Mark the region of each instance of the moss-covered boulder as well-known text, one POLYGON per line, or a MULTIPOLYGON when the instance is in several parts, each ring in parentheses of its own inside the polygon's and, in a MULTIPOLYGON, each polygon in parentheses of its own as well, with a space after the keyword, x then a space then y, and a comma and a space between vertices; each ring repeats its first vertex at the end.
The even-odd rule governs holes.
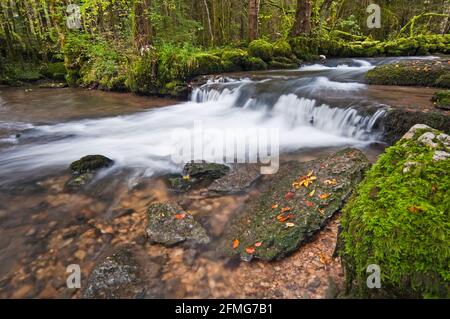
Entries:
POLYGON ((147 221, 146 234, 150 242, 170 246, 189 240, 199 244, 208 244, 210 240, 204 228, 195 220, 193 216, 186 212, 178 205, 174 203, 157 203, 152 205, 148 208, 147 215, 147 221))
POLYGON ((272 59, 273 55, 274 49, 273 45, 265 40, 259 39, 260 40, 255 40, 250 43, 248 49, 249 54, 250 56, 260 58, 266 62, 268 62, 272 59))
POLYGON ((92 181, 98 171, 105 168, 111 167, 114 163, 114 161, 104 156, 100 155, 88 155, 74 162, 70 165, 70 169, 72 176, 67 182, 65 186, 67 190, 73 191, 77 191, 87 184, 92 181))
POLYGON ((396 63, 383 65, 377 67, 369 71, 366 75, 366 79, 369 84, 394 85, 417 86, 449 87, 446 82, 442 80, 441 76, 447 76, 450 72, 450 60, 419 60, 415 61, 404 61, 396 63))
POLYGON ((208 187, 208 191, 212 194, 230 194, 239 193, 244 191, 250 188, 254 182, 260 178, 261 174, 260 169, 261 171, 260 165, 256 164, 247 164, 235 164, 229 173, 217 179, 208 187))
POLYGON ((340 235, 340 247, 339 252, 346 270, 348 291, 352 296, 367 297, 450 297, 450 200, 449 196, 450 184, 450 136, 424 125, 416 125, 395 145, 387 149, 371 169, 343 210, 342 225, 343 229, 340 235), (368 276, 367 267, 372 264, 379 265, 381 272, 381 289, 368 289, 366 282, 368 276))
POLYGON ((436 107, 441 109, 450 110, 450 90, 443 90, 435 93, 432 99, 432 100, 435 104, 436 107))
POLYGON ((363 177, 364 171, 368 168, 368 163, 363 153, 355 149, 346 149, 335 154, 306 163, 294 162, 289 162, 283 165, 278 173, 272 177, 267 189, 257 197, 251 200, 242 213, 233 218, 227 228, 225 238, 219 247, 230 255, 239 254, 243 260, 249 260, 253 257, 269 261, 281 258, 293 252, 323 226, 329 218, 339 211, 345 201, 349 196, 356 185, 363 177))
POLYGON ((70 169, 74 175, 78 175, 90 172, 94 172, 100 169, 109 167, 113 165, 114 161, 104 156, 100 155, 88 155, 74 162, 70 165, 70 169))

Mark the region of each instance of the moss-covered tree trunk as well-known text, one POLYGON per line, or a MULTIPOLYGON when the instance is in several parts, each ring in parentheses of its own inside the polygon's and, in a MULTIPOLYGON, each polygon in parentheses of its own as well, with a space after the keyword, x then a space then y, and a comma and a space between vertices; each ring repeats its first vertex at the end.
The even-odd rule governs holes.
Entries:
POLYGON ((291 36, 295 37, 304 34, 306 35, 311 33, 311 24, 312 4, 312 0, 298 0, 297 2, 296 19, 293 27, 291 32, 291 36))
POLYGON ((249 24, 249 33, 248 31, 249 37, 249 41, 252 41, 258 38, 259 34, 258 29, 258 20, 259 16, 260 0, 249 0, 248 16, 249 24))

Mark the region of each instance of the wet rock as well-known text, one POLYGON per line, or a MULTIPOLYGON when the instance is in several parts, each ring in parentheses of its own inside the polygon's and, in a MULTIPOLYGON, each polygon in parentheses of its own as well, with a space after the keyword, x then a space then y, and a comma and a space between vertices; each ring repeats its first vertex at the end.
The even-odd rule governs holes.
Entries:
POLYGON ((97 172, 102 169, 107 168, 113 165, 115 162, 108 158, 101 155, 88 155, 74 162, 70 165, 70 169, 72 173, 72 177, 66 184, 66 189, 73 191, 77 191, 94 179, 97 172))
POLYGON ((204 228, 195 220, 193 216, 186 212, 178 205, 174 203, 157 203, 150 206, 147 212, 147 221, 146 234, 149 240, 153 243, 157 243, 169 246, 188 240, 201 244, 208 244, 210 240, 204 228))
MULTIPOLYGON (((402 138, 413 127, 417 124, 424 125, 437 129, 445 133, 450 134, 450 117, 447 113, 415 111, 417 112, 400 109, 392 109, 386 113, 386 115, 383 119, 384 134, 383 139, 389 144, 393 144, 402 138)), ((408 134, 414 136, 415 131, 412 131, 408 134)), ((422 128, 418 126, 415 130, 422 128)))
POLYGON ((256 198, 251 200, 241 213, 231 220, 224 239, 219 247, 227 254, 239 254, 243 260, 247 261, 254 257, 265 260, 273 260, 280 259, 296 250, 303 243, 324 226, 328 219, 334 215, 340 209, 362 177, 369 164, 363 153, 355 149, 346 149, 335 154, 306 163, 294 162, 285 163, 277 174, 273 176, 268 188, 256 198), (238 246, 233 249, 234 240, 239 240, 238 246))
POLYGON ((136 250, 130 247, 124 247, 106 258, 96 265, 89 276, 86 288, 83 292, 83 297, 91 299, 126 299, 149 298, 161 298, 164 293, 160 283, 160 279, 161 265, 150 259, 147 254, 143 251, 136 250))
POLYGON ((238 193, 243 191, 247 189, 261 176, 260 169, 260 165, 250 164, 238 164, 232 167, 229 173, 216 180, 208 187, 208 191, 212 193, 225 194, 229 194, 238 193))
POLYGON ((447 110, 450 110, 450 90, 442 90, 444 91, 439 91, 435 93, 432 99, 436 108, 447 110))
POLYGON ((39 88, 52 88, 57 89, 64 88, 68 87, 68 84, 64 82, 47 82, 39 84, 39 88))
POLYGON ((95 172, 103 168, 111 167, 115 162, 110 159, 101 155, 88 155, 74 162, 70 165, 70 169, 73 175, 80 175, 86 173, 95 172))
POLYGON ((180 192, 185 192, 189 190, 195 186, 207 186, 213 182, 214 180, 218 179, 227 174, 231 170, 228 166, 221 164, 203 162, 201 163, 190 163, 186 164, 183 170, 183 175, 173 175, 168 177, 169 186, 172 190, 180 192))

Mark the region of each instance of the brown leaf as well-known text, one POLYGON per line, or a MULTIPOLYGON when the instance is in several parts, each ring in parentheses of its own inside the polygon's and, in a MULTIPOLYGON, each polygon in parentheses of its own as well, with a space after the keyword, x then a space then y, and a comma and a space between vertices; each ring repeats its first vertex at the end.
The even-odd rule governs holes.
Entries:
POLYGON ((422 212, 422 209, 420 207, 416 206, 410 206, 409 208, 408 206, 408 211, 411 213, 417 213, 422 212))
POLYGON ((319 196, 321 200, 322 199, 326 199, 332 195, 328 193, 326 194, 322 194, 319 196))
POLYGON ((291 211, 291 208, 289 207, 285 207, 281 209, 281 213, 285 213, 286 212, 291 211))
POLYGON ((285 199, 288 200, 292 199, 295 195, 296 194, 292 192, 288 192, 287 194, 286 192, 285 199))
POLYGON ((274 204, 273 206, 272 204, 272 209, 277 209, 279 205, 278 204, 274 204))

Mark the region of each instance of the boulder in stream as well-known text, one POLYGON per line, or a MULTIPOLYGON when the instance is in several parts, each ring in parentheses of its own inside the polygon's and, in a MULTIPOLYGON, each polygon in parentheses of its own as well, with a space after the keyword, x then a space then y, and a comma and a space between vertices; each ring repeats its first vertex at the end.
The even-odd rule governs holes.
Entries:
POLYGON ((70 165, 70 169, 72 174, 72 178, 66 183, 66 188, 70 190, 74 191, 78 190, 90 182, 95 176, 95 175, 99 170, 110 167, 114 164, 114 161, 104 156, 100 155, 88 155, 74 162, 70 165))
POLYGON ((369 165, 367 159, 361 151, 354 149, 345 149, 335 154, 304 163, 294 161, 283 164, 279 172, 273 176, 267 189, 258 196, 250 201, 243 211, 231 220, 223 241, 220 246, 227 254, 239 254, 243 260, 250 261, 253 257, 269 261, 280 259, 296 250, 303 243, 324 226, 328 219, 338 212, 355 187, 362 179, 365 171, 369 165))
POLYGON ((229 173, 217 179, 207 188, 210 193, 221 194, 232 194, 241 192, 251 187, 252 184, 261 177, 261 171, 260 165, 256 164, 235 164, 229 173))
POLYGON ((94 268, 89 276, 86 287, 83 292, 83 298, 94 299, 129 299, 152 298, 161 298, 164 294, 160 279, 161 265, 157 262, 151 259, 145 252, 141 252, 131 247, 124 247, 99 262, 94 268))
POLYGON ((147 215, 147 221, 146 234, 150 242, 170 246, 189 240, 199 244, 207 244, 211 241, 204 228, 196 221, 192 215, 182 209, 178 204, 169 202, 165 203, 159 203, 153 204, 148 208, 147 215))
POLYGON ((342 230, 339 237, 338 252, 342 259, 347 277, 347 293, 353 297, 364 298, 372 297, 379 298, 448 298, 450 294, 450 270, 449 266, 450 254, 450 200, 449 196, 450 182, 450 136, 425 125, 415 125, 401 140, 385 151, 368 173, 344 208, 342 218, 342 230), (381 270, 381 287, 377 289, 367 289, 367 269, 369 265, 377 265, 381 270))

